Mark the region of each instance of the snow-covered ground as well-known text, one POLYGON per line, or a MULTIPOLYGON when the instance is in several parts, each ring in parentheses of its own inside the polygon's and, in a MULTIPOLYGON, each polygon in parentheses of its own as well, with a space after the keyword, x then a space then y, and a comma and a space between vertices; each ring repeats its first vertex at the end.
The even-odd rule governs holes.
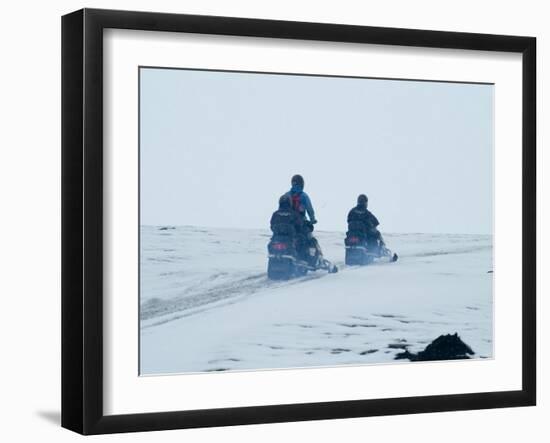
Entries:
POLYGON ((344 266, 344 232, 315 232, 327 259, 334 261, 341 268, 337 275, 319 271, 289 282, 271 282, 266 278, 267 246, 270 235, 268 230, 243 230, 181 226, 175 227, 141 226, 140 358, 142 374, 261 369, 378 363, 392 361, 397 353, 407 348, 412 352, 418 352, 439 335, 456 332, 475 352, 474 358, 491 358, 493 349, 492 236, 436 234, 385 234, 387 246, 399 254, 400 261, 358 268, 344 266))

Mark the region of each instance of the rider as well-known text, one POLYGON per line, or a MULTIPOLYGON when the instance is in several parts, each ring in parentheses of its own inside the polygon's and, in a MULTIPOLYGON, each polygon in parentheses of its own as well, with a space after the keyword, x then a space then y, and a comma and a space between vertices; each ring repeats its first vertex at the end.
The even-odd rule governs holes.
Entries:
POLYGON ((385 246, 381 233, 378 231, 377 227, 379 223, 378 219, 367 209, 368 203, 368 197, 364 194, 360 194, 357 199, 357 205, 349 211, 347 218, 348 226, 349 230, 355 230, 359 227, 361 232, 364 234, 367 240, 367 244, 376 245, 379 249, 380 252, 385 246))
POLYGON ((316 224, 315 213, 309 197, 303 190, 304 188, 304 178, 298 174, 292 177, 291 182, 291 190, 284 195, 287 196, 291 199, 292 206, 298 213, 305 222, 306 219, 306 212, 311 224, 316 224))
POLYGON ((303 191, 304 187, 304 180, 302 176, 296 173, 291 179, 291 189, 284 195, 290 199, 292 207, 297 213, 299 221, 297 225, 298 243, 298 249, 303 255, 305 252, 305 248, 308 244, 316 248, 320 252, 320 248, 318 242, 311 234, 313 230, 313 225, 317 223, 314 210, 309 196, 303 191), (306 214, 309 219, 306 218, 306 214))
POLYGON ((279 209, 272 214, 270 223, 271 229, 274 234, 288 235, 294 238, 297 232, 297 228, 300 224, 299 216, 295 210, 294 211, 291 205, 291 199, 285 194, 279 198, 279 209))

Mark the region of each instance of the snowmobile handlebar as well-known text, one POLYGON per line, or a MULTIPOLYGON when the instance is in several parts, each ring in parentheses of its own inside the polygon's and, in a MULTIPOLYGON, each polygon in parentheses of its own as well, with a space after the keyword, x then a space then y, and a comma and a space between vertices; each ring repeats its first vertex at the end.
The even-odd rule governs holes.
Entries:
MULTIPOLYGON (((314 223, 308 220, 304 220, 303 225, 306 231, 313 232, 314 228, 314 223)), ((316 223, 316 220, 315 221, 316 223)))

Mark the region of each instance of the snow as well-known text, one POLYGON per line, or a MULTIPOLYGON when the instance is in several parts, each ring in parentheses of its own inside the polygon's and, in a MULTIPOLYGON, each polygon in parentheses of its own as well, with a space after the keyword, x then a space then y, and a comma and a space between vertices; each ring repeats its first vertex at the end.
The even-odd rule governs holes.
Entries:
POLYGON ((368 364, 394 362, 395 355, 406 348, 417 353, 439 335, 456 332, 475 352, 474 358, 492 358, 493 347, 492 236, 483 235, 431 234, 385 234, 387 246, 399 254, 399 262, 359 267, 344 267, 344 232, 315 232, 326 258, 335 262, 341 269, 336 275, 318 271, 288 282, 270 282, 266 276, 268 231, 179 226, 175 227, 141 226, 140 371, 141 375, 230 370, 247 370, 368 364))

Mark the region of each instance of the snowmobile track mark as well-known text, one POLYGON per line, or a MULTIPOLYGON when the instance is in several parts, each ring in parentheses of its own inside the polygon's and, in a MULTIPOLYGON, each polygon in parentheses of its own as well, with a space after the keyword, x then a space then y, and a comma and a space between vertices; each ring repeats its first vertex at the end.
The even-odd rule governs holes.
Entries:
MULTIPOLYGON (((205 284, 211 284, 213 280, 227 276, 222 272, 183 289, 179 296, 168 299, 152 299, 140 305, 140 320, 151 320, 158 317, 160 321, 143 326, 145 328, 202 312, 206 310, 220 306, 220 302, 235 303, 264 289, 275 289, 287 286, 303 283, 325 277, 330 274, 320 273, 311 273, 306 276, 286 281, 271 281, 267 279, 267 273, 253 274, 204 289, 205 284)), ((409 257, 427 257, 441 255, 458 254, 488 249, 492 246, 477 246, 446 251, 430 251, 412 255, 409 257)), ((341 271, 357 270, 362 267, 350 268, 340 262, 336 264, 341 271)), ((153 259, 153 261, 172 262, 177 256, 171 256, 160 259, 153 259)), ((399 316, 387 314, 374 314, 380 317, 398 319, 399 316)), ((358 324, 354 326, 341 324, 342 326, 355 327, 377 327, 374 325, 358 324)), ((387 263, 373 263, 368 267, 379 265, 387 263)), ((392 330, 387 328, 381 331, 392 330)))
POLYGON ((474 246, 466 248, 460 248, 448 250, 430 251, 422 252, 414 254, 409 255, 406 257, 411 257, 420 258, 445 255, 461 254, 474 252, 488 250, 492 250, 492 245, 485 245, 481 246, 474 246))
POLYGON ((277 288, 303 283, 325 277, 330 274, 321 273, 309 274, 305 276, 285 281, 272 281, 267 278, 267 273, 254 274, 203 290, 204 283, 211 283, 212 278, 205 279, 183 290, 180 296, 165 300, 156 298, 143 303, 140 308, 140 320, 150 320, 157 317, 171 316, 142 327, 147 328, 202 312, 207 309, 219 306, 219 302, 227 301, 227 303, 234 302, 254 294, 264 289, 277 288))

